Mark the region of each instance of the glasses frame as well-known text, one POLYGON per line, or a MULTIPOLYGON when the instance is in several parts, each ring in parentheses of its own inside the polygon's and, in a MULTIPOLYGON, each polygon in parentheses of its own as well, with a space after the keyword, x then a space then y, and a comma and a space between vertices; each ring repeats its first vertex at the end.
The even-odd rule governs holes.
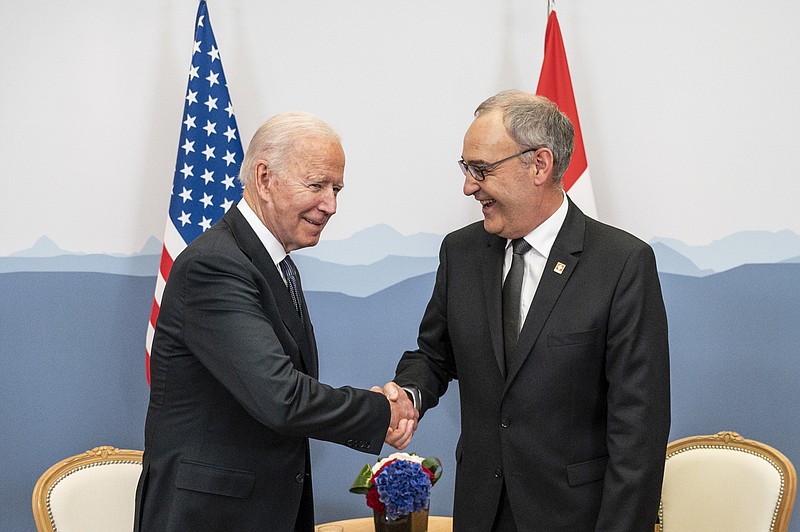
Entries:
POLYGON ((527 153, 541 149, 541 146, 526 149, 500 160, 484 165, 478 165, 468 164, 462 157, 458 162, 460 168, 465 177, 469 174, 476 181, 480 182, 486 180, 485 172, 494 168, 505 162, 527 153))

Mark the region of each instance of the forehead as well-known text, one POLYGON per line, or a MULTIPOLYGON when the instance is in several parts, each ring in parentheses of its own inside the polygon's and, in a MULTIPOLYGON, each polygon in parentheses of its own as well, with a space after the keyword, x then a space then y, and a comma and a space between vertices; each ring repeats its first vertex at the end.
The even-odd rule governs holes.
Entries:
POLYGON ((462 155, 464 160, 472 162, 490 162, 495 160, 498 155, 504 155, 516 148, 516 143, 508 134, 503 124, 502 113, 497 110, 483 113, 476 117, 465 134, 462 155))
POLYGON ((317 137, 303 137, 294 141, 290 157, 292 170, 306 176, 312 175, 329 179, 341 180, 343 175, 345 160, 344 152, 340 143, 336 139, 317 137))

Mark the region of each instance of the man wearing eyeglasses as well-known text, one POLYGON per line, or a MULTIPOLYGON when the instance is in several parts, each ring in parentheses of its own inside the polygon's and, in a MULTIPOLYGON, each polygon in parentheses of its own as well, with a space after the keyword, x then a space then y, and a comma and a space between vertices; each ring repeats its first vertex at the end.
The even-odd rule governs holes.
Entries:
POLYGON ((384 388, 403 387, 414 399, 421 416, 437 404, 452 379, 459 379, 461 406, 461 434, 456 450, 457 468, 454 507, 454 531, 578 532, 594 530, 651 531, 657 515, 670 420, 669 365, 666 316, 653 252, 648 245, 629 234, 587 217, 564 193, 561 180, 573 153, 573 128, 567 117, 545 98, 511 90, 493 96, 480 105, 464 138, 460 167, 465 177, 463 192, 481 203, 484 219, 448 235, 443 241, 434 291, 419 328, 418 349, 404 353, 393 381, 384 388))

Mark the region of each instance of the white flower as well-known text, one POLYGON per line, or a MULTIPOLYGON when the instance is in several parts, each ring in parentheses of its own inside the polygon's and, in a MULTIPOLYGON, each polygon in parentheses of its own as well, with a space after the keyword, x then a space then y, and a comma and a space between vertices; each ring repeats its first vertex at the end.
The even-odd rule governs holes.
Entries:
POLYGON ((387 463, 395 459, 399 460, 403 460, 411 462, 415 462, 421 464, 425 459, 421 457, 413 454, 399 452, 397 453, 393 453, 387 457, 382 459, 375 464, 372 468, 372 474, 374 475, 382 467, 387 463))

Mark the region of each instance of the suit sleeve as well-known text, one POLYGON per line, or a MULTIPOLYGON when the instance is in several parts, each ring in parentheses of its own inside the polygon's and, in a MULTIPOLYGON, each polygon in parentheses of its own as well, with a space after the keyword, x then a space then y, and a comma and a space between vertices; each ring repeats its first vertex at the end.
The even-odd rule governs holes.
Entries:
POLYGON ((381 450, 391 415, 388 401, 380 394, 350 387, 332 388, 295 369, 276 332, 280 315, 270 293, 261 293, 255 279, 258 274, 250 263, 244 264, 221 252, 195 256, 186 267, 183 298, 185 313, 181 335, 186 346, 253 417, 279 434, 307 437, 343 444, 376 454, 381 450))
POLYGON ((440 248, 440 262, 437 272, 433 292, 420 324, 418 339, 418 349, 405 352, 398 364, 394 381, 401 386, 415 386, 420 392, 422 400, 421 417, 427 409, 437 406, 440 397, 446 392, 449 382, 457 377, 455 363, 447 325, 447 237, 440 248))
POLYGON ((670 396, 667 321, 653 252, 649 246, 639 246, 628 258, 622 271, 611 305, 606 350, 606 375, 608 383, 607 442, 609 457, 597 530, 619 530, 630 531, 651 530, 656 520, 662 482, 666 447, 670 423, 670 396))

